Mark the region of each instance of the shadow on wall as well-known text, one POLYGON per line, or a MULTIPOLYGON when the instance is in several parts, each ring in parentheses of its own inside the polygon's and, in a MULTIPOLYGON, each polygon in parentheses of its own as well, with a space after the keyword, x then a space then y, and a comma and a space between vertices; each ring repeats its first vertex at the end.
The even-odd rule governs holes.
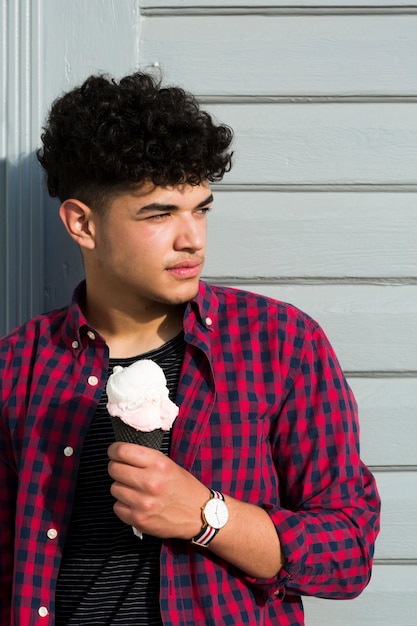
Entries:
POLYGON ((68 235, 58 214, 60 203, 58 199, 50 197, 42 178, 43 215, 44 227, 44 263, 45 267, 44 278, 44 310, 49 310, 67 305, 71 298, 74 288, 84 276, 81 254, 78 247, 68 235))
POLYGON ((0 160, 0 335, 4 334, 28 319, 42 312, 67 304, 75 285, 83 276, 81 257, 77 247, 67 235, 58 215, 59 201, 50 198, 43 180, 43 174, 34 152, 27 155, 23 155, 15 162, 0 160))

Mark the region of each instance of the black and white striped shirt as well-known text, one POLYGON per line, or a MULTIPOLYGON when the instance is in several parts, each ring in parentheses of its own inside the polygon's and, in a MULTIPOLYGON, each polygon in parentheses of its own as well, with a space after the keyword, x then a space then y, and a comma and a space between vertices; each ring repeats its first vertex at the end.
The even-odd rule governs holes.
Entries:
MULTIPOLYGON (((107 471, 108 462, 107 449, 114 440, 110 417, 106 409, 107 397, 104 391, 84 442, 73 509, 57 584, 56 599, 56 626, 161 626, 159 603, 159 569, 160 539, 146 535, 141 540, 134 535, 131 527, 123 523, 113 512, 114 499, 110 493, 111 479, 107 471)), ((152 359, 164 369, 171 398, 174 402, 184 353, 184 339, 182 333, 161 347, 140 356, 127 359, 111 359, 109 365, 109 375, 115 365, 127 366, 139 359, 152 359)), ((167 454, 169 450, 170 433, 165 433, 161 451, 167 454)))

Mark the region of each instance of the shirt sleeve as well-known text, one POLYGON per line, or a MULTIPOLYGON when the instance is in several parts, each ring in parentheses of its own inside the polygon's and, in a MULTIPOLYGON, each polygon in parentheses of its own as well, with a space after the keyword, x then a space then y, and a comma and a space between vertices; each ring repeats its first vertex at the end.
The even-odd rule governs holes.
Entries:
POLYGON ((262 581, 266 592, 281 590, 281 594, 297 594, 339 599, 355 598, 369 582, 375 541, 379 530, 380 501, 374 477, 359 457, 359 432, 356 402, 340 367, 331 345, 320 327, 314 326, 310 341, 305 341, 290 390, 272 428, 271 441, 273 456, 279 479, 281 507, 266 503, 265 507, 276 527, 286 562, 276 581, 262 581))
POLYGON ((17 476, 13 460, 11 456, 12 445, 10 440, 10 436, 5 426, 2 415, 0 413, 0 626, 8 626, 11 622, 11 599, 12 595, 14 531, 17 484, 17 476))

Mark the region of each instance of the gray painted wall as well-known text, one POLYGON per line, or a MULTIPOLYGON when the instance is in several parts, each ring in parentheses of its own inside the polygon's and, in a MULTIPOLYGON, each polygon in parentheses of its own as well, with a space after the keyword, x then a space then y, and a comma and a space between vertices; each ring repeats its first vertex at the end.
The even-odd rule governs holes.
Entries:
POLYGON ((343 602, 306 599, 307 626, 416 626, 417 568, 417 277, 417 2, 373 0, 261 2, 207 0, 203 3, 190 0, 157 2, 150 0, 0 0, 0 297, 0 333, 41 311, 65 304, 82 271, 79 255, 58 223, 57 203, 47 197, 35 159, 42 121, 52 98, 100 69, 120 76, 139 67, 161 66, 167 83, 183 85, 193 91, 213 114, 235 128, 235 168, 215 190, 215 210, 211 213, 209 257, 204 275, 214 281, 244 287, 292 302, 306 310, 325 327, 361 405, 362 455, 375 471, 383 500, 383 521, 372 582, 357 601, 343 602))

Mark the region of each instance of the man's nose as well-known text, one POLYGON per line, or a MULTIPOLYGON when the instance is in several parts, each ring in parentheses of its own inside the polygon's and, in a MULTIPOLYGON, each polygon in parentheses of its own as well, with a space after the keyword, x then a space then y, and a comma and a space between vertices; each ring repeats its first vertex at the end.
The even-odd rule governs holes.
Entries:
POLYGON ((204 248, 206 239, 206 223, 204 219, 197 219, 192 216, 179 222, 174 244, 175 250, 191 250, 195 251, 204 248))

